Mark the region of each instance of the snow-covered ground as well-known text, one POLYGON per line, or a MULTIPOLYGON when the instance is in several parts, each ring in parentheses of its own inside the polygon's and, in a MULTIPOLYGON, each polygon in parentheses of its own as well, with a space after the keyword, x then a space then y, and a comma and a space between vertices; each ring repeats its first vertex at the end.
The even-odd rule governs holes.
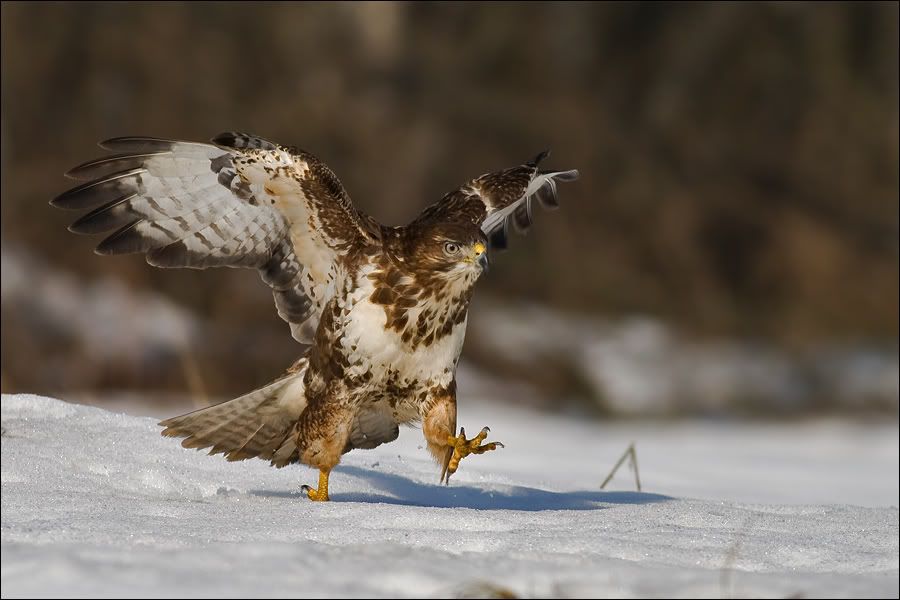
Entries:
POLYGON ((301 483, 314 483, 314 472, 302 466, 276 470, 259 461, 232 463, 179 447, 177 441, 160 437, 155 419, 131 416, 34 396, 2 397, 2 596, 161 596, 422 597, 512 594, 525 597, 898 597, 898 428, 896 422, 865 425, 834 421, 773 425, 707 423, 605 424, 574 421, 466 399, 459 418, 470 433, 487 424, 506 449, 465 459, 449 487, 438 486, 437 473, 416 430, 404 430, 398 442, 370 451, 352 451, 331 477, 332 503, 310 503, 299 493, 301 483), (644 492, 636 493, 630 473, 624 467, 604 492, 598 485, 630 441, 636 441, 644 492))

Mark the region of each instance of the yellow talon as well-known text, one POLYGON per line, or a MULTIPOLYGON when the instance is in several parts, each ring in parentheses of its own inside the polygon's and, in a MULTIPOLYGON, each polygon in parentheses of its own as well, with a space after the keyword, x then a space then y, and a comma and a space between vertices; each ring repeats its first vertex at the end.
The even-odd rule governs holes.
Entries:
POLYGON ((329 501, 328 490, 328 482, 330 470, 320 469, 318 489, 314 489, 307 485, 302 485, 301 490, 307 493, 308 498, 313 501, 329 501))
POLYGON ((505 446, 500 442, 492 442, 487 444, 481 445, 490 430, 488 427, 484 427, 479 434, 470 440, 466 440, 464 428, 460 428, 460 432, 458 436, 448 436, 448 445, 454 450, 445 470, 444 482, 449 483, 450 476, 456 472, 461 459, 471 454, 480 454, 505 446))

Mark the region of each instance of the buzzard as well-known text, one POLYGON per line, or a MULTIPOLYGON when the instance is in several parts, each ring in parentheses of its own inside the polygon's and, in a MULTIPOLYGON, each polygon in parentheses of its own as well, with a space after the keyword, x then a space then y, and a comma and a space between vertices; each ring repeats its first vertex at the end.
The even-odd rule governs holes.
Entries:
POLYGON ((428 449, 441 467, 441 482, 448 482, 462 458, 502 447, 499 442, 485 443, 487 426, 471 439, 457 426, 456 369, 464 338, 469 303, 477 278, 487 269, 489 249, 506 248, 509 227, 522 232, 531 226, 534 200, 547 208, 557 208, 557 182, 575 180, 579 172, 539 170, 545 152, 519 166, 481 175, 441 198, 406 226, 386 227, 356 209, 336 175, 313 154, 247 134, 228 132, 204 144, 145 137, 119 137, 99 144, 114 154, 74 167, 66 176, 86 182, 56 197, 50 204, 63 209, 89 210, 68 228, 78 234, 110 233, 95 250, 100 254, 145 253, 148 264, 166 268, 244 267, 256 269, 273 292, 278 313, 289 325, 294 339, 307 346, 298 360, 276 381, 236 399, 163 421, 163 436, 184 437, 182 446, 222 453, 230 461, 259 457, 278 467, 298 462, 320 469, 318 488, 303 486, 310 500, 328 500, 328 475, 346 452, 356 448, 370 449, 398 438, 399 424, 421 423, 428 449))

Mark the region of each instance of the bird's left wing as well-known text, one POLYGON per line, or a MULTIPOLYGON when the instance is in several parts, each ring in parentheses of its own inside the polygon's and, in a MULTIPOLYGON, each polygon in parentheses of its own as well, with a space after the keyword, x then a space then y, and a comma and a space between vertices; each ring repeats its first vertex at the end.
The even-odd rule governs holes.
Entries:
POLYGON ((483 174, 444 196, 440 201, 429 207, 416 219, 415 224, 442 221, 467 220, 479 225, 489 239, 492 248, 505 249, 508 244, 508 235, 510 224, 517 232, 525 233, 533 223, 533 205, 536 200, 543 208, 552 210, 559 207, 557 188, 557 183, 577 180, 579 174, 577 170, 556 171, 538 169, 540 163, 550 152, 543 152, 531 160, 521 165, 500 171, 483 174))
POLYGON ((338 258, 371 242, 378 234, 377 224, 354 208, 345 190, 329 168, 310 154, 246 134, 224 133, 208 144, 140 137, 115 138, 100 145, 116 154, 80 165, 66 175, 87 182, 56 197, 51 204, 64 209, 90 210, 70 226, 71 231, 82 234, 113 232, 96 247, 99 254, 146 253, 146 262, 159 267, 242 267, 258 269, 263 279, 273 290, 279 315, 290 324, 293 336, 300 342, 311 342, 323 308, 328 300, 338 258))

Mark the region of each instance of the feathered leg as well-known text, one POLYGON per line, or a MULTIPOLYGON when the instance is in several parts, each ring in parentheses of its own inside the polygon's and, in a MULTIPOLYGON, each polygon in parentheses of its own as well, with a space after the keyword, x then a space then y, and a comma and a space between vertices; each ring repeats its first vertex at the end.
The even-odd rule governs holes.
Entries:
POLYGON ((442 467, 440 482, 445 482, 445 478, 450 479, 446 472, 453 453, 453 447, 447 444, 448 438, 456 432, 456 419, 457 413, 455 397, 449 393, 433 399, 423 418, 423 433, 430 451, 435 459, 442 467))
POLYGON ((305 484, 302 488, 313 501, 329 501, 328 487, 330 471, 339 463, 347 444, 355 411, 352 406, 338 401, 321 400, 315 403, 311 403, 309 408, 301 417, 298 423, 295 439, 301 462, 320 469, 318 488, 313 489, 305 484))
POLYGON ((481 445, 489 430, 486 426, 479 434, 470 440, 465 438, 465 430, 460 428, 460 434, 456 437, 456 401, 453 386, 452 388, 433 398, 427 405, 423 420, 423 432, 431 452, 435 459, 442 466, 440 482, 448 483, 451 475, 456 472, 461 459, 471 454, 480 454, 504 446, 499 441, 481 445))

